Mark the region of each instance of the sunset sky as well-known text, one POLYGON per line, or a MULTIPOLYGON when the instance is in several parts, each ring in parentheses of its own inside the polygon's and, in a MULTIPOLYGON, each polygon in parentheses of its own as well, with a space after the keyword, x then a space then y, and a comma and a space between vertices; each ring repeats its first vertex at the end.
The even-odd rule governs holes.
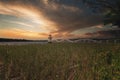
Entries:
MULTIPOLYGON (((52 34, 54 38, 80 38, 93 37, 100 36, 102 32, 106 31, 110 32, 109 31, 117 29, 117 27, 115 26, 108 25, 104 26, 103 23, 103 15, 100 13, 95 13, 88 7, 84 5, 81 1, 77 0, 0 0, 0 38, 8 38, 27 39, 47 39, 48 35, 51 34, 52 34)), ((107 33, 107 35, 105 34, 107 37, 108 35, 107 33)), ((104 34, 102 34, 103 37, 104 34)))

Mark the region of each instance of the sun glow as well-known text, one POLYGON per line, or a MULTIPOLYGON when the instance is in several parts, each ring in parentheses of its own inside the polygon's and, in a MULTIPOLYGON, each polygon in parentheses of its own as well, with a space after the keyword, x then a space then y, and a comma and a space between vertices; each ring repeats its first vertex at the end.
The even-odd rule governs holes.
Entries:
POLYGON ((22 30, 18 29, 14 29, 6 30, 2 29, 1 31, 0 29, 0 34, 1 32, 0 37, 8 38, 12 38, 25 39, 23 38, 28 39, 45 39, 47 35, 47 32, 46 34, 44 33, 40 33, 27 31, 22 30), (4 35, 4 36, 3 37, 3 35, 4 35))
POLYGON ((11 30, 9 31, 5 30, 1 30, 0 33, 2 34, 1 36, 3 35, 7 37, 11 37, 16 38, 14 37, 21 38, 35 38, 35 39, 43 37, 41 38, 44 38, 48 36, 46 35, 42 36, 41 34, 40 36, 40 33, 49 34, 51 31, 56 30, 56 24, 53 22, 47 19, 42 12, 41 13, 39 9, 39 11, 35 8, 34 7, 29 5, 28 6, 22 5, 24 6, 18 5, 6 5, 2 3, 0 3, 0 14, 4 15, 8 15, 17 17, 18 18, 22 18, 23 20, 25 19, 26 21, 22 21, 22 22, 18 20, 16 21, 17 20, 13 20, 11 21, 6 19, 5 21, 9 22, 11 24, 9 25, 13 25, 16 24, 16 29, 13 29, 12 26, 11 26, 11 30), (22 27, 22 30, 17 27, 18 25, 22 27))

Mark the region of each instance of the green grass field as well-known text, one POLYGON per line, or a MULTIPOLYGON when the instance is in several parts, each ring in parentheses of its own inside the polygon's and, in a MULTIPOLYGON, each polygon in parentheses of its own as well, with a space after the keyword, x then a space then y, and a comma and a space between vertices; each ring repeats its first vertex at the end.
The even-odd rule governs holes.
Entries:
POLYGON ((120 44, 90 44, 72 43, 54 43, 52 44, 30 45, 1 45, 0 48, 0 80, 120 80, 120 44))

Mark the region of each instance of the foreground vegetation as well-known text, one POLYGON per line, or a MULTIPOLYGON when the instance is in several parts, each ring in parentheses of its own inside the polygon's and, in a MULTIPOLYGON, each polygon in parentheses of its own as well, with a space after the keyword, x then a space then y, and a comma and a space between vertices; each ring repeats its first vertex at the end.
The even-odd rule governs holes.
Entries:
POLYGON ((0 80, 120 80, 120 44, 89 44, 71 43, 61 43, 57 44, 51 44, 31 45, 1 45, 0 48, 0 80))

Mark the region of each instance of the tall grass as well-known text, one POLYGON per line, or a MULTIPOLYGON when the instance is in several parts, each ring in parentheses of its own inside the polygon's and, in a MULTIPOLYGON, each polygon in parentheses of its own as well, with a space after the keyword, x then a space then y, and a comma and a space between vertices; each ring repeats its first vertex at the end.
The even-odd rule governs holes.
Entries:
POLYGON ((57 44, 51 44, 31 45, 8 45, 0 46, 0 80, 120 80, 120 44, 92 44, 70 43, 61 43, 57 44))

